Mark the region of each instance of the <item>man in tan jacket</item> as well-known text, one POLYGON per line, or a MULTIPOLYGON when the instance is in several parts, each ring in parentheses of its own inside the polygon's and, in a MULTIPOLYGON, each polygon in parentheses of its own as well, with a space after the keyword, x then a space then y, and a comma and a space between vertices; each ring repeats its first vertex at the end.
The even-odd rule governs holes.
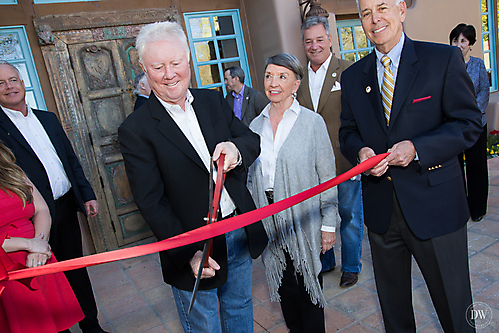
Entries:
MULTIPOLYGON (((353 63, 334 56, 331 51, 332 41, 328 20, 324 17, 313 16, 306 19, 301 28, 301 32, 305 50, 309 61, 308 65, 304 70, 304 76, 297 97, 300 104, 320 114, 325 120, 335 155, 337 175, 343 173, 353 166, 345 159, 340 150, 338 135, 340 124, 341 102, 341 86, 340 81, 341 73, 353 63)), ((350 287, 356 283, 361 269, 360 259, 362 246, 363 226, 363 216, 360 178, 356 177, 343 183, 338 186, 338 192, 339 210, 341 219, 340 232, 341 237, 342 273, 339 286, 350 287)), ((331 271, 335 266, 334 250, 330 249, 322 258, 323 271, 331 271)))

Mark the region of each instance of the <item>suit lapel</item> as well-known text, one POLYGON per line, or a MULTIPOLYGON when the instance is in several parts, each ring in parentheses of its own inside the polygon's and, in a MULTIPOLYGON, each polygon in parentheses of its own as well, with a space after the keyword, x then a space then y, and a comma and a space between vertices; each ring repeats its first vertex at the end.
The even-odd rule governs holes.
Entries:
POLYGON ((323 84, 319 100, 317 112, 321 113, 331 93, 331 90, 338 78, 335 74, 339 68, 339 61, 336 57, 332 56, 323 84))
POLYGON ((174 145, 202 169, 207 172, 207 170, 204 164, 192 145, 175 122, 164 108, 155 95, 151 93, 148 103, 151 113, 152 118, 158 120, 157 130, 174 145))
POLYGON ((249 105, 249 87, 245 86, 244 89, 244 91, 242 103, 241 114, 240 118, 241 120, 244 119, 244 116, 247 109, 249 105))
POLYGON ((379 87, 378 82, 376 62, 376 54, 374 51, 368 56, 364 69, 364 75, 361 79, 362 87, 365 90, 360 93, 365 93, 367 94, 376 117, 382 128, 386 134, 387 130, 386 121, 384 117, 384 113, 381 100, 381 96, 379 87))
POLYGON ((201 96, 195 91, 191 91, 194 97, 193 106, 195 112, 204 138, 210 154, 213 154, 216 144, 214 129, 212 125, 212 121, 209 107, 210 105, 202 100, 201 96))
POLYGON ((13 138, 27 150, 31 153, 36 156, 36 155, 24 137, 3 110, 1 110, 0 115, 0 126, 2 126, 7 133, 9 135, 13 138))
POLYGON ((52 126, 49 120, 49 119, 43 111, 33 110, 33 112, 42 125, 49 138, 57 152, 58 156, 62 156, 61 151, 63 148, 59 146, 59 140, 57 140, 56 135, 56 131, 52 129, 52 126))
POLYGON ((394 123, 404 103, 417 75, 418 69, 414 64, 417 62, 417 58, 414 47, 414 42, 406 36, 402 52, 396 81, 391 113, 390 123, 394 123), (399 75, 401 73, 404 75, 399 75))
POLYGON ((301 83, 301 86, 299 90, 299 96, 300 104, 307 108, 308 108, 313 111, 313 104, 311 98, 310 90, 309 85, 309 77, 308 66, 304 66, 303 70, 305 74, 301 83))

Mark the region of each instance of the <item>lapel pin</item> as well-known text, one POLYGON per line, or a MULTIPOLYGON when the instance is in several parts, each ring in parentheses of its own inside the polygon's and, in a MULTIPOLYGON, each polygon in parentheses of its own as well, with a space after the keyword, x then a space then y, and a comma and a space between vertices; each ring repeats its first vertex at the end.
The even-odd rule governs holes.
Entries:
POLYGON ((371 88, 372 87, 368 86, 366 88, 366 93, 370 93, 371 92, 371 88))
POLYGON ((337 76, 337 73, 335 72, 331 74, 333 75, 332 76, 333 78, 337 76))

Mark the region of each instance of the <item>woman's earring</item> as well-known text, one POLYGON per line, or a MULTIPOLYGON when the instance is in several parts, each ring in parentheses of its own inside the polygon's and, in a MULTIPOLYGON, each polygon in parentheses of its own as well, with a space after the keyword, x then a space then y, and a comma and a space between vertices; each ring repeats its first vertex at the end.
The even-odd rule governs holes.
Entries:
POLYGON ((292 97, 296 99, 297 95, 297 92, 293 92, 292 96, 294 96, 292 97))

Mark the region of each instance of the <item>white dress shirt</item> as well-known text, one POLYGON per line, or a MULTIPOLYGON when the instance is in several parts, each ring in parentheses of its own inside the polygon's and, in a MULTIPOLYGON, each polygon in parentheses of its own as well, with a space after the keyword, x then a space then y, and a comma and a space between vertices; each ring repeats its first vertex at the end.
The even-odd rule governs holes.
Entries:
MULTIPOLYGON (((397 44, 386 54, 391 60, 390 68, 392 71, 394 79, 394 83, 396 83, 398 70, 400 62, 401 55, 405 39, 405 34, 403 33, 397 44)), ((375 48, 376 55, 377 61, 376 60, 378 79, 378 83, 380 94, 382 89, 384 72, 384 66, 380 59, 385 55, 379 51, 375 48)))
MULTIPOLYGON (((158 98, 158 99, 186 137, 197 153, 203 162, 208 171, 210 170, 210 154, 193 108, 192 104, 194 97, 188 89, 185 104, 185 111, 179 106, 170 104, 158 98)), ((221 208, 222 218, 232 213, 236 207, 224 186, 222 192, 220 204, 221 208)), ((216 181, 217 173, 214 169, 213 180, 216 181)))
POLYGON ((323 84, 327 73, 330 62, 332 58, 332 52, 329 56, 319 68, 315 73, 311 67, 310 62, 308 63, 309 89, 314 109, 317 113, 318 106, 323 84))
POLYGON ((3 108, 6 114, 18 129, 35 153, 42 164, 48 176, 54 199, 58 199, 68 192, 71 187, 71 184, 66 174, 62 163, 50 139, 43 126, 38 119, 29 106, 27 106, 27 115, 26 117, 19 111, 3 108))
POLYGON ((263 183, 265 190, 273 190, 274 184, 276 163, 279 151, 292 128, 301 110, 298 102, 295 98, 289 109, 285 111, 282 118, 277 127, 276 135, 274 140, 273 132, 270 121, 269 113, 272 103, 269 103, 262 111, 261 115, 265 118, 261 136, 261 149, 260 160, 262 165, 263 183))

